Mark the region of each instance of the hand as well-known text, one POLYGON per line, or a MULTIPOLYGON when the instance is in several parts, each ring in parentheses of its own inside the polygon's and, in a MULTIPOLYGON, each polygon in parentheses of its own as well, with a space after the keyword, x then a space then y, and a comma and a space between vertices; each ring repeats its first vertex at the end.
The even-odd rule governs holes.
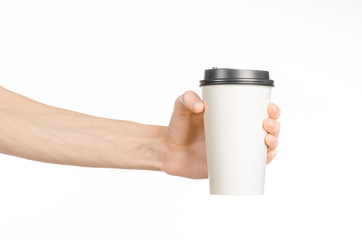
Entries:
MULTIPOLYGON (((208 177, 206 157, 206 151, 204 131, 203 113, 205 106, 199 96, 194 91, 187 91, 176 99, 174 106, 174 110, 171 118, 165 138, 165 146, 166 148, 162 170, 168 174, 196 179, 208 177)), ((268 133, 265 138, 265 142, 268 147, 267 164, 276 156, 276 149, 278 142, 278 137, 280 125, 276 120, 280 114, 280 109, 276 105, 272 103, 268 105, 268 111, 269 117, 263 121, 263 127, 268 133)))

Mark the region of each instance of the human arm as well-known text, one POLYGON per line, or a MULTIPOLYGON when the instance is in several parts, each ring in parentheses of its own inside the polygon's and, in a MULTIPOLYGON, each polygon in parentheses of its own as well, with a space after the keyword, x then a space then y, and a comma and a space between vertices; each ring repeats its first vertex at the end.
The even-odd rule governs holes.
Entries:
POLYGON ((166 131, 166 127, 142 124, 126 121, 101 118, 46 105, 0 87, 0 152, 20 157, 44 162, 73 165, 82 166, 139 169, 157 170, 161 169, 163 145, 162 137, 166 131))
MULTIPOLYGON (((196 93, 188 91, 176 99, 172 116, 168 127, 135 123, 130 121, 108 119, 88 115, 46 105, 12 92, 0 87, 0 152, 20 157, 45 162, 82 166, 155 170, 162 170, 169 174, 192 178, 207 178, 207 170, 203 120, 204 104, 196 93)), ((268 146, 268 163, 274 158, 280 126, 276 120, 279 116, 280 109, 274 104, 270 104, 268 108, 269 118, 263 122, 263 126, 269 134, 265 136, 265 141, 268 146)))

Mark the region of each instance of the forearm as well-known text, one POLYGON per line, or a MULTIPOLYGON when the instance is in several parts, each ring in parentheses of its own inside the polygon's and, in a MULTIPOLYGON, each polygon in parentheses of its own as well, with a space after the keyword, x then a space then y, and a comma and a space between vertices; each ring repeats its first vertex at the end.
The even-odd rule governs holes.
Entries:
POLYGON ((163 159, 163 137, 167 127, 140 124, 133 122, 100 118, 45 105, 4 89, 0 87, 0 152, 29 159, 46 162, 82 166, 145 169, 157 170, 161 168, 163 159))

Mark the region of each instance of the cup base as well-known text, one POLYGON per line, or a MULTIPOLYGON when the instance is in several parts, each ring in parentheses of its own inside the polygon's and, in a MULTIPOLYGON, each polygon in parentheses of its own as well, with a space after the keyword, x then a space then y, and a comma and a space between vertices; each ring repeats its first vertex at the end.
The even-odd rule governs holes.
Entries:
POLYGON ((264 195, 264 192, 255 192, 251 193, 247 192, 248 193, 244 192, 246 193, 226 193, 214 192, 210 192, 211 195, 227 195, 231 196, 229 195, 233 196, 232 195, 236 196, 247 195, 264 195))

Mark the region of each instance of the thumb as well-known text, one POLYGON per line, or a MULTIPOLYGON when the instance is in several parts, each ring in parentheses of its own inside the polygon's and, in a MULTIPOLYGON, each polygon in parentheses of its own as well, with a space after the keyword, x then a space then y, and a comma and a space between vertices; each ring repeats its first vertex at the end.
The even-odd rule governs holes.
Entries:
POLYGON ((201 99, 194 91, 188 90, 183 94, 179 96, 176 100, 175 104, 175 108, 176 108, 181 111, 189 111, 193 113, 199 113, 203 111, 205 106, 201 99))

